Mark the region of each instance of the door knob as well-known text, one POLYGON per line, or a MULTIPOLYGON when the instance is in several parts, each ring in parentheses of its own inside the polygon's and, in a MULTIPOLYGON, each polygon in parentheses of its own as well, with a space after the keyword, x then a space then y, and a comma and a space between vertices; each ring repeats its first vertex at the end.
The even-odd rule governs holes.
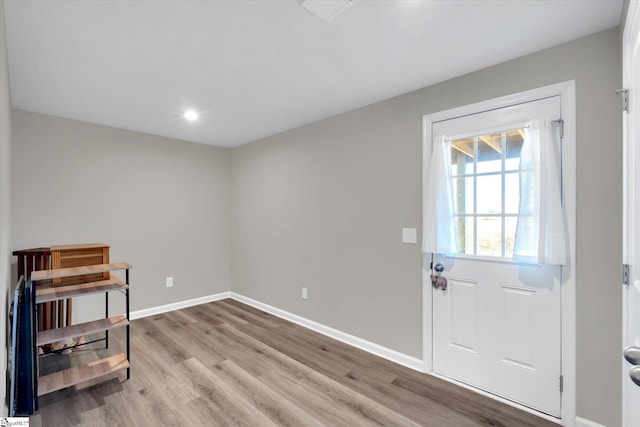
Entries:
POLYGON ((636 385, 640 386, 640 366, 635 366, 629 371, 629 375, 631 379, 636 385))
POLYGON ((442 263, 438 263, 432 268, 436 271, 436 275, 431 275, 431 280, 433 286, 436 290, 440 288, 445 291, 447 287, 447 278, 440 276, 440 272, 444 271, 444 266, 442 263))
POLYGON ((631 347, 627 347, 623 350, 623 354, 625 358, 630 364, 635 365, 640 365, 640 347, 636 347, 630 346, 631 347))

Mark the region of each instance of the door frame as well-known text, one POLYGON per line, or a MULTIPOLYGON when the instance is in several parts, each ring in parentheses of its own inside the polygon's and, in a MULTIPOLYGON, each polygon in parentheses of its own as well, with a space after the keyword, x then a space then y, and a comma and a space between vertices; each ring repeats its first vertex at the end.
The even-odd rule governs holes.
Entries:
MULTIPOLYGON (((638 124, 630 114, 623 114, 623 228, 622 238, 623 242, 623 264, 632 264, 629 253, 629 232, 626 228, 633 213, 632 197, 634 188, 629 188, 629 173, 634 168, 632 152, 633 143, 630 131, 636 131, 638 124)), ((632 69, 633 51, 640 48, 638 40, 640 32, 640 5, 633 1, 629 3, 622 40, 622 49, 623 87, 629 89, 636 87, 634 74, 632 69)), ((630 365, 622 358, 621 382, 622 392, 622 426, 632 426, 631 422, 628 418, 631 397, 629 388, 632 387, 628 376, 630 365)), ((623 347, 625 346, 628 333, 628 320, 629 316, 627 296, 628 288, 634 284, 627 284, 622 293, 622 333, 623 347)), ((640 248, 634 247, 634 250, 640 250, 640 248)))
MULTIPOLYGON (((575 426, 576 410, 576 297, 575 293, 576 283, 576 121, 575 80, 563 82, 439 112, 423 116, 423 192, 428 188, 429 170, 432 142, 432 124, 437 122, 550 97, 560 95, 562 118, 564 122, 564 132, 562 150, 563 191, 569 244, 568 261, 562 269, 561 284, 562 288, 561 345, 561 364, 563 379, 563 391, 561 395, 561 424, 570 427, 575 426)), ((433 372, 432 345, 433 341, 432 330, 432 289, 429 266, 430 254, 423 254, 423 372, 441 377, 433 372)), ((476 391, 520 409, 557 422, 558 419, 541 413, 524 406, 472 388, 476 391)), ((450 381, 468 387, 453 380, 445 378, 450 381)), ((423 193, 423 203, 427 198, 423 193)))

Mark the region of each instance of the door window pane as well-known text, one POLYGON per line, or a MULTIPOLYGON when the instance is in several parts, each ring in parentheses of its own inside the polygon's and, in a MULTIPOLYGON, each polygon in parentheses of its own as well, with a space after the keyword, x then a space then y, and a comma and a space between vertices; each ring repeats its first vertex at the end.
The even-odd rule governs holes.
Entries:
POLYGON ((463 138, 451 141, 451 164, 453 177, 454 209, 458 249, 460 254, 488 257, 499 257, 512 258, 516 228, 520 207, 520 179, 531 179, 530 170, 520 170, 520 157, 525 133, 524 128, 463 138))
POLYGON ((502 212, 502 175, 477 176, 477 213, 482 214, 498 214, 502 212))
POLYGON ((519 175, 516 171, 515 173, 509 173, 504 175, 505 183, 505 214, 517 214, 519 209, 520 195, 520 188, 519 175))
POLYGON ((513 257, 516 227, 518 219, 517 217, 505 217, 505 229, 504 234, 505 248, 505 252, 504 256, 508 258, 512 258, 513 257))
POLYGON ((491 134, 491 135, 478 136, 477 147, 477 173, 500 172, 502 169, 502 138, 501 134, 491 134))
POLYGON ((463 254, 467 254, 474 255, 474 217, 463 216, 461 217, 456 217, 457 237, 458 239, 457 244, 459 253, 463 254))
POLYGON ((451 162, 453 176, 471 174, 473 173, 474 161, 474 138, 467 138, 458 140, 452 142, 452 148, 451 153, 452 157, 451 162))
POLYGON ((505 170, 518 170, 520 163, 520 155, 523 143, 524 143, 524 128, 519 130, 511 131, 506 133, 505 145, 506 149, 505 160, 505 170))
POLYGON ((486 256, 498 257, 502 256, 502 217, 477 217, 477 255, 486 256))
POLYGON ((453 180, 454 212, 456 214, 474 213, 474 180, 473 176, 468 178, 457 178, 453 180))

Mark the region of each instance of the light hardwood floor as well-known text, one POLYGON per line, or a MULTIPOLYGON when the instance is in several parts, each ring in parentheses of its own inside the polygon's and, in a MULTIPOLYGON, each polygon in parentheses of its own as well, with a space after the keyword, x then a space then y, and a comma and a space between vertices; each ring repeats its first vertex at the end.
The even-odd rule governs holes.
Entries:
MULTIPOLYGON (((39 410, 30 420, 30 426, 311 426, 418 426, 459 427, 470 426, 541 427, 558 425, 436 378, 395 364, 316 333, 233 300, 224 300, 133 321, 131 328, 131 380, 122 373, 42 396, 39 410)), ((104 356, 107 350, 76 350, 70 356, 46 355, 41 369, 54 369, 104 356)), ((112 331, 109 352, 122 351, 124 328, 112 331)))

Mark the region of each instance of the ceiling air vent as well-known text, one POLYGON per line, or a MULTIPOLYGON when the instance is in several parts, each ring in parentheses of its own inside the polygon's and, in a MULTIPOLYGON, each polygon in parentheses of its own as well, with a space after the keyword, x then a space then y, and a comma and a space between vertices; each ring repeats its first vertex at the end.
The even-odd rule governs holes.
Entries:
POLYGON ((358 0, 304 0, 301 5, 317 17, 327 22, 329 22, 353 5, 358 0))

